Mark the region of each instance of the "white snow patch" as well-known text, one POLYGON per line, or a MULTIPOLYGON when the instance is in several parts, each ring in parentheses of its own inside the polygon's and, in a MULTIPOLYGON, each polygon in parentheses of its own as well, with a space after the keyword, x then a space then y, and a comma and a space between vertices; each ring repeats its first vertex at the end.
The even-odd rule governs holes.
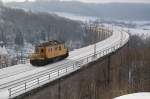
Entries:
POLYGON ((71 19, 71 20, 75 20, 84 22, 89 21, 94 21, 98 18, 96 17, 89 16, 85 16, 74 14, 61 12, 60 12, 54 12, 54 14, 58 14, 56 15, 60 16, 71 19))
POLYGON ((9 99, 9 91, 7 90, 0 90, 0 99, 9 99))
POLYGON ((0 47, 0 55, 8 55, 8 53, 5 47, 0 47))
POLYGON ((150 30, 137 29, 133 29, 131 28, 129 29, 130 33, 134 35, 134 34, 142 36, 140 35, 144 35, 148 37, 149 35, 150 37, 150 30))
MULTIPOLYGON (((150 30, 147 30, 135 28, 130 28, 117 26, 113 26, 113 28, 114 28, 126 31, 130 33, 131 35, 135 35, 139 36, 144 39, 147 39, 145 38, 150 37, 150 30)), ((105 24, 105 26, 106 26, 106 25, 105 24)))
POLYGON ((137 93, 125 95, 115 98, 113 99, 150 99, 150 92, 140 92, 142 93, 137 93))

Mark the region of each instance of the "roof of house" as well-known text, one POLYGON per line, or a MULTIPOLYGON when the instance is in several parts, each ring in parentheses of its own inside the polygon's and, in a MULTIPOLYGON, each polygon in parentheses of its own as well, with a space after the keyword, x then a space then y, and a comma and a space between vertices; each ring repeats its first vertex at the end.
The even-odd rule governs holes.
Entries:
POLYGON ((0 55, 7 55, 8 53, 6 48, 4 47, 6 46, 1 47, 0 45, 0 55))

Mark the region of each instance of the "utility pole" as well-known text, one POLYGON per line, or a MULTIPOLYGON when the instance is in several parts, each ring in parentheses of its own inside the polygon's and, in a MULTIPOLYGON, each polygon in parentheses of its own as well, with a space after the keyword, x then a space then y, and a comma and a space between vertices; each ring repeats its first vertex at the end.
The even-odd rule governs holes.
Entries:
POLYGON ((96 36, 95 34, 95 39, 94 50, 94 56, 96 56, 96 36))
POLYGON ((97 36, 96 38, 97 34, 96 35, 98 27, 96 23, 94 27, 95 31, 95 35, 94 39, 95 37, 94 44, 94 57, 96 57, 96 48, 97 36))
POLYGON ((122 46, 123 38, 123 26, 121 29, 121 39, 120 46, 122 46))
POLYGON ((114 30, 113 29, 114 28, 112 23, 112 32, 112 34, 114 30))

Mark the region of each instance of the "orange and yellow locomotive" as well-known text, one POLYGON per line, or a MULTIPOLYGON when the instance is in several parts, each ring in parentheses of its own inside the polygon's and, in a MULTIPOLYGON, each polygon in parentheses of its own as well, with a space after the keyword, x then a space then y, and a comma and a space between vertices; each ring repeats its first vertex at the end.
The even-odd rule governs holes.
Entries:
POLYGON ((35 47, 35 52, 31 55, 30 59, 30 63, 35 66, 43 66, 48 64, 57 60, 60 60, 65 58, 68 57, 69 53, 68 52, 68 48, 66 48, 64 43, 56 41, 57 40, 54 40, 50 41, 42 43, 35 47))

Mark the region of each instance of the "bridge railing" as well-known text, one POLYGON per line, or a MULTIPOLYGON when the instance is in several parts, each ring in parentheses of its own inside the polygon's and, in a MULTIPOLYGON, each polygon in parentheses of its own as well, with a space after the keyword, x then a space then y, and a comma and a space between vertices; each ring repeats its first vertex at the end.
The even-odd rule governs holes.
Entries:
POLYGON ((33 89, 43 85, 50 82, 51 81, 58 79, 63 76, 68 75, 68 74, 81 68, 87 64, 100 58, 115 51, 119 48, 121 47, 128 42, 128 39, 125 39, 125 41, 122 41, 124 37, 123 36, 120 40, 113 43, 114 46, 108 47, 104 49, 97 51, 95 55, 94 51, 93 53, 83 57, 80 57, 79 59, 72 62, 67 62, 65 63, 60 65, 53 68, 48 69, 48 70, 37 73, 34 75, 30 75, 28 79, 23 80, 19 82, 15 83, 12 85, 11 86, 8 90, 9 90, 9 97, 12 98, 19 95, 29 91, 33 89))

